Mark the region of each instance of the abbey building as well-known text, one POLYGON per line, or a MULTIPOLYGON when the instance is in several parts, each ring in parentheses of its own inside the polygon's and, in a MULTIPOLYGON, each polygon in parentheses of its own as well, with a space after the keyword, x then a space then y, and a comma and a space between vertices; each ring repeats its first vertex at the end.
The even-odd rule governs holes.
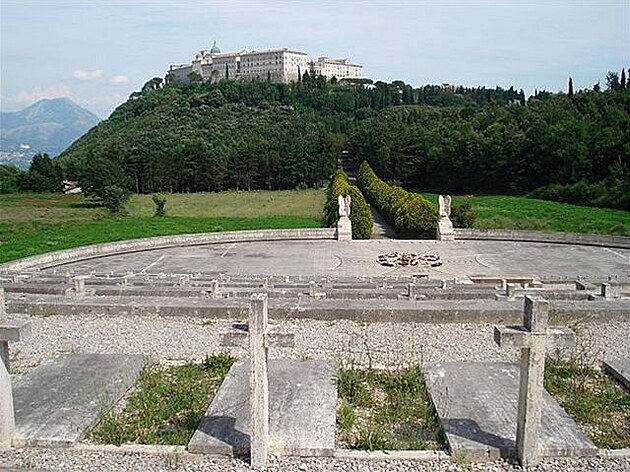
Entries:
POLYGON ((191 64, 175 64, 170 66, 167 76, 169 81, 176 82, 188 82, 200 78, 206 82, 214 82, 225 79, 238 80, 250 80, 259 79, 285 83, 298 80, 298 75, 307 72, 322 75, 330 79, 334 77, 338 79, 362 77, 362 66, 353 64, 347 59, 331 59, 327 57, 320 57, 315 61, 309 61, 306 53, 285 48, 222 53, 214 41, 212 49, 199 51, 191 64))

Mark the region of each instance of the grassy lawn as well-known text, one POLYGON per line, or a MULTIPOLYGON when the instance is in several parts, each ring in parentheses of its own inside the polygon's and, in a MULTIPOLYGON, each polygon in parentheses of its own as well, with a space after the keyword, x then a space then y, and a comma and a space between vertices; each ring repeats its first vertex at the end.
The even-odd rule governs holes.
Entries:
POLYGON ((269 229, 319 227, 324 201, 324 192, 317 190, 278 192, 234 192, 167 195, 166 217, 160 218, 153 217, 154 206, 149 195, 134 196, 128 205, 129 215, 124 217, 112 217, 104 210, 87 201, 82 195, 30 194, 0 195, 0 263, 32 255, 91 244, 147 237, 190 233, 258 229, 269 229))
POLYGON ((580 425, 596 446, 611 449, 630 448, 630 392, 626 391, 614 381, 601 372, 589 366, 583 365, 574 360, 566 362, 562 362, 554 359, 548 359, 546 363, 544 383, 546 388, 574 420, 580 425))
POLYGON ((337 385, 340 402, 337 413, 338 437, 341 447, 365 450, 387 450, 406 449, 411 450, 444 449, 445 445, 442 438, 440 427, 427 390, 423 375, 418 368, 409 368, 397 371, 342 369, 339 374, 337 385))
POLYGON ((102 443, 119 445, 124 443, 186 445, 197 427, 215 393, 225 378, 234 359, 226 355, 209 356, 203 363, 187 363, 182 365, 163 368, 152 366, 143 370, 135 388, 129 396, 124 407, 107 413, 100 422, 89 434, 92 439, 102 443))
MULTIPOLYGON (((615 210, 580 206, 521 197, 503 196, 478 196, 462 197, 454 196, 452 204, 457 205, 464 201, 470 201, 477 218, 474 228, 482 229, 514 229, 582 233, 611 234, 625 236, 630 236, 630 212, 615 210)), ((437 204, 438 195, 422 193, 424 196, 437 204)))

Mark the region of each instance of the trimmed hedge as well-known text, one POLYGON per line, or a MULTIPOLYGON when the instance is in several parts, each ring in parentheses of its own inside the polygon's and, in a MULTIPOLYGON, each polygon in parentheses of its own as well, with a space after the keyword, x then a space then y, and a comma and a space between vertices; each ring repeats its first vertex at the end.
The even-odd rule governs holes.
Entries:
POLYGON ((332 227, 336 226, 339 216, 338 209, 338 196, 351 195, 351 206, 350 219, 352 223, 352 235, 353 239, 370 239, 372 233, 373 223, 370 208, 360 190, 356 187, 350 185, 347 176, 343 171, 339 169, 333 175, 327 191, 327 197, 324 209, 324 214, 323 225, 327 227, 332 227))
POLYGON ((390 185, 378 178, 368 163, 364 161, 359 168, 357 179, 358 186, 369 201, 383 217, 394 224, 397 234, 417 234, 434 236, 439 218, 439 212, 437 206, 418 194, 408 192, 398 186, 390 185))

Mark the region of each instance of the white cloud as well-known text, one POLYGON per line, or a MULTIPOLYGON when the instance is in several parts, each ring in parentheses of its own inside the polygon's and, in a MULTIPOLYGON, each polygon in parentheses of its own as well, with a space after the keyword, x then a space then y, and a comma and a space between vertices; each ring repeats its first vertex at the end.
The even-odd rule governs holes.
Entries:
POLYGON ((67 97, 71 96, 70 88, 64 84, 58 83, 43 87, 36 86, 29 92, 21 92, 15 97, 14 101, 21 104, 29 104, 44 98, 54 98, 67 97))
POLYGON ((130 79, 127 76, 123 75, 116 75, 111 78, 110 83, 114 85, 126 85, 130 83, 130 79))
POLYGON ((104 71, 100 69, 90 71, 78 69, 73 71, 73 77, 81 81, 94 81, 98 79, 104 75, 104 71))

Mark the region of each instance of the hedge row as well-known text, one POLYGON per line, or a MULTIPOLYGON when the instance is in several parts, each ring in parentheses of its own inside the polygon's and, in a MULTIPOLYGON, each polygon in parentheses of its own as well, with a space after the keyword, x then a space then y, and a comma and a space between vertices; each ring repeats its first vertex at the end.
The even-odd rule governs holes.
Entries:
POLYGON ((338 208, 338 195, 351 195, 351 206, 350 219, 352 223, 352 235, 353 239, 370 239, 372 233, 373 221, 371 214, 370 208, 360 190, 356 187, 350 185, 346 174, 341 170, 337 170, 333 175, 327 191, 327 197, 324 209, 324 226, 331 227, 336 225, 339 217, 338 208))
POLYGON ((420 195, 405 191, 400 187, 391 185, 379 179, 367 162, 365 161, 360 165, 357 178, 357 182, 359 187, 368 200, 384 218, 393 223, 398 234, 419 234, 434 237, 439 217, 438 207, 420 195))

